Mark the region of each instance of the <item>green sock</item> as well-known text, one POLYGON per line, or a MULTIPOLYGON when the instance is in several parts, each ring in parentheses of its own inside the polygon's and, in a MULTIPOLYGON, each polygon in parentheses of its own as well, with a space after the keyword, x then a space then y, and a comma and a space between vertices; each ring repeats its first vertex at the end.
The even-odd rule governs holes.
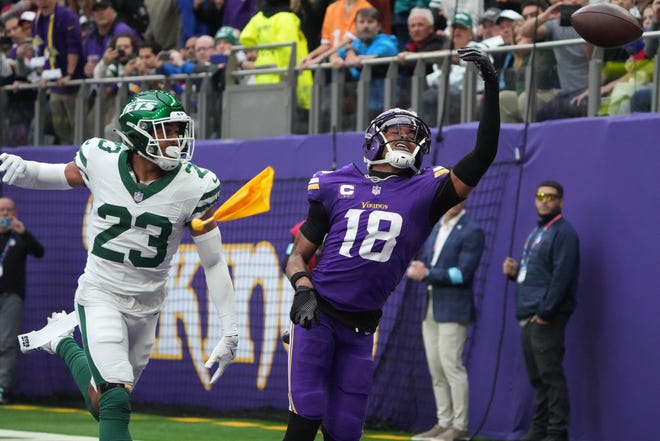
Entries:
POLYGON ((84 399, 86 408, 98 422, 99 417, 98 413, 93 409, 88 392, 88 388, 90 384, 91 374, 86 356, 84 352, 73 338, 63 338, 57 347, 57 355, 64 361, 72 375, 76 384, 84 399))
POLYGON ((99 400, 100 413, 99 426, 99 441, 131 441, 131 436, 128 428, 131 410, 129 393, 124 387, 115 387, 105 391, 101 396, 99 400))

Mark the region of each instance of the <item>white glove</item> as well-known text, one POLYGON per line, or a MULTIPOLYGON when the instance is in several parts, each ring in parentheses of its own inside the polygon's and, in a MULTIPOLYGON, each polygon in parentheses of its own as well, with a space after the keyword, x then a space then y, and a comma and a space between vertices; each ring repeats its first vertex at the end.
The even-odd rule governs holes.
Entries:
POLYGON ((4 172, 4 175, 2 179, 3 182, 11 185, 18 179, 26 178, 26 162, 20 156, 4 153, 0 154, 0 172, 4 172))
POLYGON ((216 382, 222 374, 226 367, 234 360, 238 343, 238 335, 232 336, 224 336, 214 349, 205 365, 206 369, 211 369, 216 362, 218 363, 218 367, 210 381, 210 385, 216 382))

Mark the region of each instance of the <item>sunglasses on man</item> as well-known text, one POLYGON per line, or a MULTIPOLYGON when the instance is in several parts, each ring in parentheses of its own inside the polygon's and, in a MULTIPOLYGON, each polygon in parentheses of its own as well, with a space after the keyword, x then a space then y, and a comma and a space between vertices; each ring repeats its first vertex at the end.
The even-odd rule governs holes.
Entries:
POLYGON ((557 194, 550 193, 538 192, 535 197, 539 201, 547 200, 548 202, 552 202, 560 198, 561 197, 557 194))

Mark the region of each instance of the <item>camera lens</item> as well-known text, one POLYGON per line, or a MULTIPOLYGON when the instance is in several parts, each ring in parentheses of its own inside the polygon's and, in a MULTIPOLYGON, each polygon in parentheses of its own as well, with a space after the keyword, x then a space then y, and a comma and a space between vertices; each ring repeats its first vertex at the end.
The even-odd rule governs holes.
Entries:
POLYGON ((126 52, 124 50, 120 49, 118 51, 118 57, 124 57, 126 56, 126 52))

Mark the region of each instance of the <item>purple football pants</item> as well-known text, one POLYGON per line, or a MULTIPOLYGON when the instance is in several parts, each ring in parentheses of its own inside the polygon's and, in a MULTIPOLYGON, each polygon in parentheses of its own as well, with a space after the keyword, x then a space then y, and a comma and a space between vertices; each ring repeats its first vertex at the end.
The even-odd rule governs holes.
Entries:
POLYGON ((373 342, 373 335, 363 335, 337 322, 322 312, 319 326, 314 325, 309 331, 295 324, 291 333, 289 353, 289 400, 290 410, 307 419, 321 420, 325 431, 336 441, 358 441, 361 437, 366 416, 368 396, 371 391, 374 361, 372 356, 373 342))

